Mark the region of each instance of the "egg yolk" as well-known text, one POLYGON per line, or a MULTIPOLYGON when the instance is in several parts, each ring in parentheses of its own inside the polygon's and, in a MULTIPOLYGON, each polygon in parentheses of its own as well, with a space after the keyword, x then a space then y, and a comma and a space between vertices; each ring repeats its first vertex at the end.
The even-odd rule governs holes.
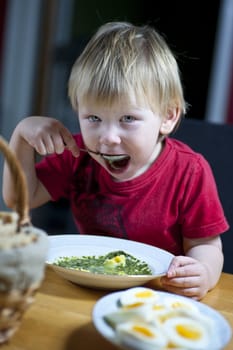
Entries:
POLYGON ((181 325, 181 324, 176 326, 176 329, 179 334, 180 335, 185 338, 187 338, 193 340, 197 340, 201 338, 201 336, 200 331, 196 329, 196 331, 194 328, 187 325, 181 325))
POLYGON ((164 305, 159 304, 155 304, 155 306, 154 304, 152 309, 156 311, 164 310, 165 309, 164 305))
POLYGON ((108 267, 115 267, 120 265, 125 266, 126 264, 126 259, 124 255, 118 255, 110 259, 107 259, 104 263, 105 266, 108 267))
POLYGON ((155 338, 155 334, 149 330, 149 329, 139 325, 134 325, 132 328, 133 331, 141 334, 144 336, 148 337, 149 338, 155 338))
POLYGON ((116 256, 114 260, 116 263, 121 263, 125 262, 125 257, 120 256, 116 256))
POLYGON ((122 307, 122 309, 126 309, 124 310, 136 308, 141 306, 145 304, 141 302, 135 302, 137 303, 130 304, 122 307))
POLYGON ((187 306, 185 305, 180 302, 177 301, 171 304, 173 305, 170 305, 174 308, 178 308, 183 306, 187 306))
POLYGON ((136 293, 135 296, 135 297, 140 298, 151 298, 149 297, 153 296, 153 292, 149 290, 147 292, 147 290, 145 291, 141 291, 136 293))

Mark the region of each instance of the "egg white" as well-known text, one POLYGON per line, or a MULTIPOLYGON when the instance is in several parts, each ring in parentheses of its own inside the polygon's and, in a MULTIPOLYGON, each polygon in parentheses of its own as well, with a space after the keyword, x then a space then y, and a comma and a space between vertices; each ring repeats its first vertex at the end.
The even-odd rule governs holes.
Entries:
POLYGON ((135 350, 149 350, 164 349, 167 344, 167 339, 161 330, 154 326, 147 323, 141 322, 136 322, 135 321, 131 322, 123 323, 117 326, 116 331, 116 335, 119 342, 135 350))
POLYGON ((153 312, 149 304, 145 303, 137 303, 133 304, 129 305, 131 306, 126 306, 118 309, 118 310, 108 314, 104 317, 106 322, 115 329, 118 324, 119 324, 133 320, 136 321, 140 321, 149 322, 153 317, 153 312))
POLYGON ((131 288, 125 291, 121 294, 119 302, 122 307, 140 302, 145 303, 154 303, 158 298, 158 293, 155 291, 149 288, 143 287, 134 287, 136 288, 131 288))

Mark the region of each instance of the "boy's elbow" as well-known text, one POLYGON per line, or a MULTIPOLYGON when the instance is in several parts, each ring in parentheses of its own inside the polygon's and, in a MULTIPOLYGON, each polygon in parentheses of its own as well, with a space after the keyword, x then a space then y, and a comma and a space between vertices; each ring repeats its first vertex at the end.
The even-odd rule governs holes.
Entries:
POLYGON ((6 207, 12 209, 15 207, 15 198, 11 196, 3 190, 2 197, 3 195, 3 200, 5 204, 6 207))

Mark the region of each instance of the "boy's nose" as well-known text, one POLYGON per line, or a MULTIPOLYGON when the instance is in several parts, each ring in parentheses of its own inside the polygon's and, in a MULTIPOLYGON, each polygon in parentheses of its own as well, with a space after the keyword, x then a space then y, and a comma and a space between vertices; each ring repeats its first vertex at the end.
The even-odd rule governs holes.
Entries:
POLYGON ((121 143, 121 139, 118 133, 115 131, 111 129, 106 129, 102 135, 100 137, 100 142, 101 144, 110 145, 115 144, 119 144, 121 143))

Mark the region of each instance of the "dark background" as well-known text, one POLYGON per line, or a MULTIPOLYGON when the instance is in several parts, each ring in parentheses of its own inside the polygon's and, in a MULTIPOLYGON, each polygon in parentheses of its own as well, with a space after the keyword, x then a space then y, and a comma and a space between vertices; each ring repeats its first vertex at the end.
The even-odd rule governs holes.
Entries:
POLYGON ((119 20, 125 20, 140 25, 148 24, 155 27, 165 38, 170 47, 175 54, 180 68, 186 101, 189 104, 188 117, 198 119, 204 119, 208 95, 209 81, 211 72, 216 34, 218 22, 221 0, 213 0, 209 6, 204 6, 203 1, 198 0, 194 1, 149 0, 145 1, 134 0, 119 0, 115 3, 106 2, 106 0, 99 0, 96 4, 91 1, 77 0, 75 3, 75 8, 73 16, 73 35, 69 46, 57 48, 56 55, 56 60, 67 62, 69 71, 74 61, 87 41, 99 26, 108 21, 119 20))
POLYGON ((172 49, 176 53, 181 73, 186 101, 191 105, 187 115, 192 118, 200 119, 204 118, 211 69, 217 24, 219 12, 219 7, 220 1, 213 0, 210 7, 204 5, 203 1, 147 1, 142 15, 143 19, 158 28, 165 36, 172 49))

